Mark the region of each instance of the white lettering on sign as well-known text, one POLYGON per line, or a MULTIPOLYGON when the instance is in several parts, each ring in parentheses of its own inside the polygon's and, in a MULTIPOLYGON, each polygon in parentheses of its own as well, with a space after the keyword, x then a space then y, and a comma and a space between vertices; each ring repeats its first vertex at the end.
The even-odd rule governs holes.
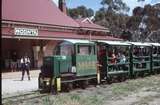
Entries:
POLYGON ((32 36, 38 36, 38 29, 34 29, 22 28, 15 28, 14 33, 15 35, 19 35, 32 36))

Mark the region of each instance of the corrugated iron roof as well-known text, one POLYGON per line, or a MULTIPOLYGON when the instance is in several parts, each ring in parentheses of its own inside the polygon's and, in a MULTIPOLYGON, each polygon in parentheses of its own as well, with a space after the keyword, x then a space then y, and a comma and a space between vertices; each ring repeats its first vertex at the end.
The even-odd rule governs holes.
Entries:
POLYGON ((80 27, 84 28, 88 28, 97 29, 104 30, 108 32, 109 32, 108 28, 103 27, 92 22, 89 21, 92 21, 88 19, 90 18, 78 18, 80 19, 75 19, 75 20, 80 26, 80 27))
POLYGON ((64 26, 79 27, 79 24, 76 22, 71 18, 66 15, 59 10, 53 2, 52 0, 2 0, 2 20, 19 21, 25 22, 38 23, 44 24, 57 25, 64 26))

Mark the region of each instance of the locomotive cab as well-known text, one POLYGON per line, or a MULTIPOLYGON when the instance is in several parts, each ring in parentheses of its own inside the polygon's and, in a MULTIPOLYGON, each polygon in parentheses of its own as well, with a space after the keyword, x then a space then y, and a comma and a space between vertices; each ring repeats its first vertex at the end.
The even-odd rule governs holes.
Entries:
POLYGON ((64 85, 77 83, 90 79, 96 78, 96 63, 97 59, 96 52, 96 47, 94 43, 86 40, 79 40, 67 39, 63 41, 56 46, 53 56, 48 56, 44 57, 43 61, 43 65, 41 68, 41 72, 39 76, 39 88, 41 89, 45 89, 52 90, 50 89, 54 87, 54 90, 57 89, 57 91, 60 91, 62 86, 63 88, 64 86, 64 85))

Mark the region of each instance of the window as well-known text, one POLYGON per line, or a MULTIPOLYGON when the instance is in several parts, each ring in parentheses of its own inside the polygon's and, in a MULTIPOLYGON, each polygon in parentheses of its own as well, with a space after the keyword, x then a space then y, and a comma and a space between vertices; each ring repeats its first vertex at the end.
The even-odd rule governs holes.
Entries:
POLYGON ((64 42, 62 43, 57 46, 56 47, 55 49, 56 55, 62 55, 69 56, 73 54, 74 52, 73 45, 69 43, 64 42))
POLYGON ((68 56, 73 54, 73 49, 71 45, 63 45, 65 46, 61 46, 60 49, 60 55, 68 55, 68 56))
POLYGON ((81 55, 89 55, 89 46, 79 46, 78 50, 79 48, 78 54, 81 55))

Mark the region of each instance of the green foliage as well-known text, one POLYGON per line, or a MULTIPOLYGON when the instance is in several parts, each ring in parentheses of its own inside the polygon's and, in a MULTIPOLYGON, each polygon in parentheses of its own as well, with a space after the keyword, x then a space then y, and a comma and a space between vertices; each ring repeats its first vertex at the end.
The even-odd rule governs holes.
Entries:
POLYGON ((93 16, 94 12, 90 7, 89 9, 84 6, 80 6, 76 8, 74 8, 70 9, 72 8, 68 9, 68 15, 72 17, 72 18, 76 18, 80 17, 84 18, 85 17, 89 17, 93 16))
POLYGON ((121 0, 102 0, 101 4, 105 7, 109 8, 107 10, 109 11, 121 13, 126 12, 127 12, 131 9, 125 4, 127 3, 125 3, 121 0))

